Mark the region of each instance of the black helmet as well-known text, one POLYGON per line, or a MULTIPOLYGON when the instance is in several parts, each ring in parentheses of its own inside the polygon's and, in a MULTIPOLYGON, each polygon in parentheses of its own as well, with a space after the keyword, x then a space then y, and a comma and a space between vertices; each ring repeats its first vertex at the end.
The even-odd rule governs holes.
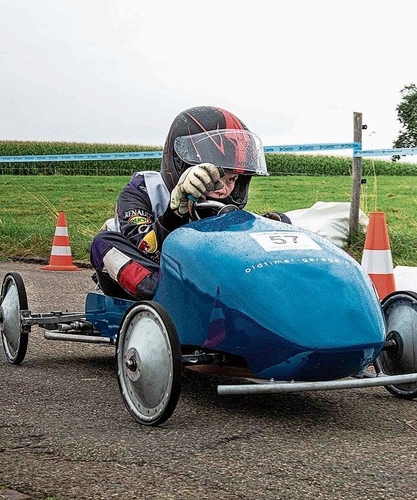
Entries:
POLYGON ((234 115, 226 110, 209 106, 202 106, 188 109, 179 114, 174 120, 170 128, 164 147, 161 169, 161 174, 170 193, 176 185, 182 173, 188 168, 193 165, 207 162, 223 168, 227 172, 239 173, 233 192, 222 201, 227 204, 231 203, 243 209, 247 202, 249 183, 253 175, 268 175, 262 143, 258 136, 249 131, 247 127, 234 115))

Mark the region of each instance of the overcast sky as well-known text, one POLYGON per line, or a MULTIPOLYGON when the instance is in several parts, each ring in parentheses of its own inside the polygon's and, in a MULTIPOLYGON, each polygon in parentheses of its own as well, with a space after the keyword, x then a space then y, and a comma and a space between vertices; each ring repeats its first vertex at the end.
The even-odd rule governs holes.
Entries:
POLYGON ((29 140, 114 143, 162 146, 173 118, 184 109, 198 105, 215 105, 233 112, 268 145, 332 142, 351 142, 353 138, 353 111, 361 112, 368 129, 363 132, 363 149, 391 147, 400 130, 395 109, 401 99, 400 91, 406 84, 417 83, 415 24, 415 0, 214 0, 199 2, 194 0, 0 0, 0 140, 29 140))

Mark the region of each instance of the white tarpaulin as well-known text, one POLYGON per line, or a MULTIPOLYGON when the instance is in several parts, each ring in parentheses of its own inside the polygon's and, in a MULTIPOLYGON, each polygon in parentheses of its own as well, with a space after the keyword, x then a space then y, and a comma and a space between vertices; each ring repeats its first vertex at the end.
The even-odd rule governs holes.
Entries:
MULTIPOLYGON (((325 202, 319 201, 309 208, 296 210, 285 212, 291 220, 293 225, 313 231, 331 240, 340 247, 343 247, 347 242, 349 234, 350 202, 325 202)), ((367 227, 369 219, 360 209, 359 214, 359 225, 367 227)))
POLYGON ((417 267, 405 266, 396 266, 394 269, 394 275, 396 290, 401 291, 413 291, 417 293, 417 267))

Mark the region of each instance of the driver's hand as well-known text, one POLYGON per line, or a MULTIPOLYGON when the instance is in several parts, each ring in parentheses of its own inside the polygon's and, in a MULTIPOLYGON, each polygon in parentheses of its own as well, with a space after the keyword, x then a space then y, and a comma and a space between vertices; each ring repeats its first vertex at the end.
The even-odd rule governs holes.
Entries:
POLYGON ((219 168, 212 164, 208 163, 203 163, 188 168, 181 176, 177 184, 171 193, 170 208, 182 215, 188 212, 188 207, 189 195, 196 199, 198 199, 206 193, 210 191, 220 190, 223 187, 223 183, 220 179, 220 173, 219 168))

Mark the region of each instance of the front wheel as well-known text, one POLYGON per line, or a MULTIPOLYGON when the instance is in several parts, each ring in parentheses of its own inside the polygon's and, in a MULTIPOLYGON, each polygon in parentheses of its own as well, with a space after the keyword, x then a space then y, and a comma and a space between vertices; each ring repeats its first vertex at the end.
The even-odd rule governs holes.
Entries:
MULTIPOLYGON (((375 368, 378 373, 383 373, 387 375, 399 375, 417 372, 417 294, 411 291, 397 291, 388 295, 381 303, 382 310, 385 318, 386 331, 385 348, 379 355, 375 362, 375 368)), ((397 397, 405 399, 417 398, 417 382, 411 383, 385 386, 388 391, 397 397)))
POLYGON ((134 419, 144 425, 155 426, 163 423, 171 416, 175 409, 179 399, 182 382, 182 367, 181 350, 176 329, 168 313, 158 303, 151 301, 143 301, 135 304, 128 309, 121 323, 116 343, 117 372, 118 382, 122 397, 129 412, 134 419))

